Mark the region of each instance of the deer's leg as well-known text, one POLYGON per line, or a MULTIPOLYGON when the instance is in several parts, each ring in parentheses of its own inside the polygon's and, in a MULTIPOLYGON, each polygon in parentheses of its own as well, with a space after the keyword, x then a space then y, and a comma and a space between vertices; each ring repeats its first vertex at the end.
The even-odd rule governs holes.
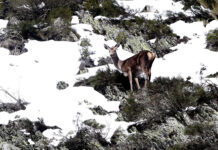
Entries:
POLYGON ((151 77, 151 69, 149 69, 148 76, 148 80, 150 83, 151 77))
POLYGON ((132 73, 130 69, 128 72, 128 74, 129 80, 131 92, 133 92, 132 77, 132 73))
POLYGON ((138 78, 136 77, 135 79, 134 77, 138 90, 141 88, 139 84, 138 78))
POLYGON ((144 68, 143 70, 145 74, 145 79, 144 88, 148 89, 147 88, 147 85, 149 81, 149 77, 150 79, 149 75, 150 77, 149 72, 147 68, 144 68))

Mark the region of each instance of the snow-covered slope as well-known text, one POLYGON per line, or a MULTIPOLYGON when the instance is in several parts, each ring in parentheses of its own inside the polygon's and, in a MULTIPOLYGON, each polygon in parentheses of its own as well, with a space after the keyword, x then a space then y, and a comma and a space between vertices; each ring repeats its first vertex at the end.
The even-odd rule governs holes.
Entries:
MULTIPOLYGON (((218 21, 214 21, 209 24, 205 27, 203 26, 203 22, 186 23, 182 21, 179 21, 171 25, 171 27, 176 34, 182 36, 180 37, 187 36, 192 39, 186 44, 182 43, 173 48, 177 51, 167 55, 162 59, 157 59, 154 63, 152 70, 153 74, 153 79, 158 76, 173 77, 180 76, 184 78, 191 77, 191 82, 199 83, 203 82, 201 77, 205 77, 218 71, 218 53, 206 49, 206 35, 209 31, 218 27, 218 21), (206 66, 206 70, 201 75, 201 68, 206 66)), ((218 78, 211 80, 218 84, 218 78)))
MULTIPOLYGON (((73 87, 75 80, 94 75, 99 68, 94 69, 93 74, 86 74, 84 77, 80 75, 76 75, 79 70, 80 60, 80 49, 79 42, 60 42, 50 41, 44 42, 34 41, 30 41, 26 44, 26 48, 30 51, 20 56, 15 56, 9 55, 8 49, 0 48, 0 66, 1 70, 0 87, 0 101, 3 103, 9 102, 10 103, 16 102, 16 100, 7 94, 9 93, 15 97, 15 98, 24 100, 29 103, 26 110, 10 114, 4 112, 0 113, 0 117, 1 119, 0 124, 7 124, 9 120, 12 120, 20 118, 28 118, 33 121, 35 121, 42 117, 46 125, 59 127, 63 130, 49 130, 44 132, 45 135, 51 138, 57 135, 61 137, 65 136, 70 133, 71 136, 75 135, 77 130, 83 121, 90 119, 94 119, 99 123, 107 127, 102 132, 105 138, 110 139, 116 129, 122 126, 125 130, 129 123, 115 121, 118 116, 114 113, 106 116, 94 115, 90 109, 96 106, 100 106, 104 109, 109 112, 115 112, 119 110, 119 102, 110 102, 102 95, 90 87, 73 87), (58 90, 56 87, 58 81, 64 81, 71 85, 65 90, 58 90)), ((96 60, 100 57, 109 55, 107 50, 103 49, 104 37, 93 33, 90 25, 78 24, 73 26, 82 37, 89 38, 92 45, 90 51, 94 51, 93 59, 96 60)), ((54 141, 54 145, 58 143, 58 141, 54 141)), ((113 41, 109 41, 108 44, 113 43, 113 41)))
MULTIPOLYGON (((23 100, 29 103, 26 110, 22 110, 11 114, 4 112, 0 112, 0 124, 7 124, 9 120, 21 118, 28 118, 35 121, 42 117, 46 125, 59 127, 63 130, 45 130, 44 135, 50 138, 54 138, 53 144, 57 144, 59 139, 67 135, 75 135, 82 122, 88 119, 96 119, 97 122, 106 126, 102 133, 105 138, 110 139, 116 129, 121 127, 125 130, 130 123, 116 121, 117 115, 114 113, 104 116, 94 115, 90 109, 96 106, 100 106, 105 110, 114 112, 119 110, 119 102, 108 101, 105 97, 90 87, 73 87, 74 83, 79 79, 88 77, 95 74, 99 68, 105 69, 105 66, 89 69, 87 74, 77 75, 80 63, 80 42, 64 42, 50 41, 42 42, 30 40, 25 46, 30 51, 20 56, 11 56, 6 49, 0 47, 0 67, 1 71, 0 80, 0 103, 12 102, 16 102, 15 99, 8 95, 7 91, 16 98, 23 100), (66 81, 70 86, 64 90, 59 90, 55 87, 59 81, 66 81)), ((183 36, 187 36, 192 39, 186 44, 180 44, 175 47, 176 51, 167 55, 163 58, 156 59, 152 68, 152 79, 161 76, 168 77, 181 76, 185 78, 190 76, 192 82, 202 82, 201 78, 200 69, 204 66, 207 68, 202 77, 218 71, 218 53, 207 50, 205 42, 205 34, 211 29, 218 27, 218 21, 213 21, 205 28, 202 22, 186 23, 179 21, 170 26, 177 35, 183 36)), ((92 46, 88 50, 94 53, 91 57, 96 63, 100 58, 109 56, 108 51, 105 50, 103 46, 106 43, 111 46, 117 44, 113 41, 105 41, 104 36, 95 34, 91 26, 86 24, 79 24, 78 17, 74 16, 72 22, 72 28, 76 30, 81 36, 81 38, 88 38, 92 46)), ((139 0, 129 1, 117 0, 126 7, 131 5, 131 8, 142 10, 146 5, 150 5, 152 10, 146 14, 149 19, 153 18, 159 10, 158 15, 165 17, 168 10, 175 12, 181 12, 182 8, 181 4, 173 2, 169 0, 163 2, 159 0, 145 1, 139 0)), ((119 47, 118 54, 122 60, 133 55, 119 47)), ((7 21, 0 20, 0 30, 6 26, 7 21)), ((213 79, 215 83, 218 83, 217 79, 213 79)), ((111 64, 111 68, 115 69, 111 64)))
POLYGON ((134 13, 137 12, 136 15, 140 16, 144 16, 147 19, 158 19, 158 17, 161 17, 162 19, 166 19, 168 18, 167 14, 171 12, 174 13, 179 13, 181 12, 189 16, 193 15, 192 14, 191 11, 185 11, 181 8, 183 8, 183 4, 182 6, 181 2, 175 2, 171 0, 117 0, 118 4, 122 6, 128 10, 128 9, 135 10, 134 13))

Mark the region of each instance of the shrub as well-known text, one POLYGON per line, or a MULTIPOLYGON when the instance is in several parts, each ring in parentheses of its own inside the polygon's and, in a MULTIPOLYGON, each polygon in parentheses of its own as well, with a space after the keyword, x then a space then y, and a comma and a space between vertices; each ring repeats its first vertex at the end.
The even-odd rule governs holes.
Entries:
POLYGON ((147 39, 145 40, 148 40, 156 38, 160 38, 166 36, 176 36, 170 28, 164 21, 160 20, 147 20, 143 18, 139 17, 134 17, 134 19, 130 20, 121 20, 121 21, 120 25, 130 32, 135 32, 132 34, 136 35, 140 35, 141 33, 145 34, 147 39))
POLYGON ((218 51, 218 29, 214 30, 213 30, 208 33, 206 38, 207 44, 207 48, 208 48, 214 51, 218 51))
POLYGON ((163 36, 176 36, 172 31, 168 25, 164 23, 160 20, 147 20, 144 25, 144 26, 146 30, 147 35, 148 33, 148 38, 150 39, 157 38, 161 38, 163 36))
POLYGON ((100 70, 96 73, 96 75, 91 77, 88 79, 83 80, 76 83, 75 86, 88 86, 95 87, 93 88, 103 94, 105 94, 106 86, 111 86, 116 85, 122 91, 130 90, 129 89, 129 83, 128 78, 124 77, 122 74, 117 71, 113 71, 108 68, 106 71, 100 70))
POLYGON ((109 145, 109 143, 99 134, 101 133, 92 132, 88 129, 86 128, 82 128, 82 129, 78 131, 75 137, 67 139, 67 140, 59 144, 59 146, 58 146, 60 149, 64 147, 70 150, 92 150, 105 149, 103 148, 109 145))
POLYGON ((214 43, 218 41, 218 29, 211 31, 207 34, 207 42, 212 43, 214 43))
MULTIPOLYGON (((77 10, 79 10, 79 6, 82 2, 78 0, 21 0, 14 0, 12 1, 8 1, 7 12, 7 16, 13 16, 22 24, 18 25, 13 26, 14 29, 20 31, 22 35, 26 38, 33 38, 39 40, 47 40, 51 39, 56 40, 72 40, 71 33, 70 23, 73 13, 77 10), (45 3, 43 7, 38 7, 43 4, 41 3, 45 3)), ((3 1, 5 0, 0 0, 3 1)))
POLYGON ((18 28, 18 32, 19 30, 21 34, 24 39, 32 38, 37 39, 39 39, 39 37, 37 37, 37 30, 34 26, 34 23, 31 21, 24 21, 20 23, 17 28, 18 28))
POLYGON ((178 109, 179 110, 186 108, 188 106, 193 106, 197 105, 198 100, 202 99, 200 98, 205 98, 207 97, 203 87, 197 84, 194 84, 188 81, 184 81, 184 79, 180 78, 171 78, 173 79, 165 78, 156 78, 153 83, 150 84, 148 89, 150 94, 157 94, 157 93, 161 94, 165 97, 170 100, 174 107, 178 109))
POLYGON ((115 40, 116 42, 122 44, 126 43, 127 36, 126 35, 124 32, 125 31, 120 31, 122 32, 119 32, 115 40))
POLYGON ((144 119, 142 116, 142 114, 147 110, 145 109, 146 105, 145 104, 137 102, 132 95, 128 95, 130 96, 126 99, 126 105, 125 103, 122 107, 121 105, 121 110, 122 116, 125 121, 136 121, 143 118, 144 119))
POLYGON ((63 19, 66 24, 70 24, 72 13, 71 9, 69 8, 71 7, 61 7, 63 6, 60 7, 51 9, 51 10, 48 15, 47 19, 48 23, 52 24, 51 23, 55 20, 53 19, 59 18, 59 17, 63 19))
POLYGON ((173 0, 176 2, 181 1, 184 6, 183 9, 186 10, 191 8, 192 7, 200 6, 200 2, 199 4, 198 0, 173 0))
POLYGON ((202 134, 202 133, 207 131, 208 130, 212 130, 210 129, 214 128, 214 124, 204 123, 196 123, 186 126, 185 131, 184 131, 186 135, 191 135, 193 136, 198 134, 202 134))
POLYGON ((213 8, 216 4, 216 0, 199 0, 197 1, 201 2, 201 4, 209 8, 209 9, 213 9, 213 8))
POLYGON ((218 72, 216 72, 216 73, 208 75, 207 78, 213 78, 218 77, 218 72))
POLYGON ((81 47, 86 47, 91 46, 90 41, 88 38, 82 38, 80 44, 81 47))
POLYGON ((83 60, 85 60, 91 57, 89 57, 90 55, 90 53, 87 47, 83 47, 80 51, 82 61, 83 60))
POLYGON ((84 5, 87 10, 91 12, 91 13, 94 17, 96 16, 103 15, 101 16, 112 17, 117 17, 121 15, 125 14, 125 9, 119 6, 115 0, 86 0, 84 5))

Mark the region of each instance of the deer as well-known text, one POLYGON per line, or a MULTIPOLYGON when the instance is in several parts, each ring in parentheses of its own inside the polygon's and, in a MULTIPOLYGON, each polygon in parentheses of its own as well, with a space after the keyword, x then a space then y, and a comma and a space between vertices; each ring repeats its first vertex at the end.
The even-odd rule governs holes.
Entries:
POLYGON ((130 87, 131 92, 133 92, 133 86, 132 82, 133 76, 136 83, 138 91, 139 90, 141 89, 138 78, 142 74, 145 79, 144 86, 145 89, 147 89, 147 85, 150 81, 151 77, 151 69, 154 59, 155 61, 156 56, 153 52, 146 50, 142 50, 137 54, 124 60, 120 60, 117 54, 117 50, 120 45, 119 43, 112 47, 107 46, 109 45, 104 44, 104 48, 107 50, 109 50, 109 53, 115 67, 127 77, 128 76, 130 87))

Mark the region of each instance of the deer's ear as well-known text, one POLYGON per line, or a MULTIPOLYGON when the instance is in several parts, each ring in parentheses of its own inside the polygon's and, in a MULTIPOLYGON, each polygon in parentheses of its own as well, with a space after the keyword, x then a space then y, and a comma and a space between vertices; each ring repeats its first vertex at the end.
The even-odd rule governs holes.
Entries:
POLYGON ((105 44, 104 44, 104 48, 108 50, 111 48, 107 45, 105 44))
POLYGON ((115 48, 118 48, 120 45, 118 42, 115 46, 115 48))

